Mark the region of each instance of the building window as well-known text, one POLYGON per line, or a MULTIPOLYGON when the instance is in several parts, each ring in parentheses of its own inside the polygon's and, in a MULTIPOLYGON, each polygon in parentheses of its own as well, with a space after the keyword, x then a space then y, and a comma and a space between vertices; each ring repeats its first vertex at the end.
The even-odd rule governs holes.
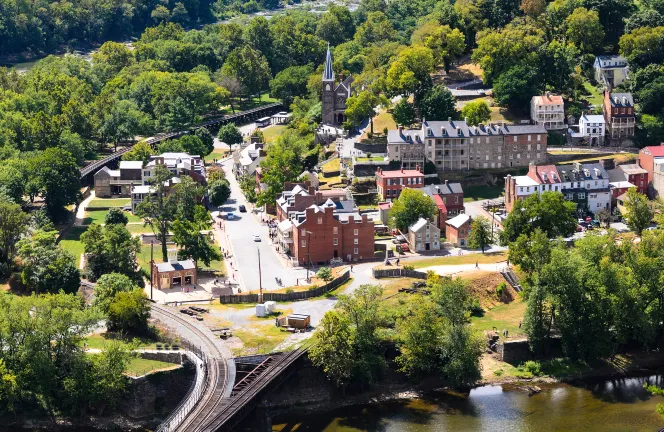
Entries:
POLYGON ((517 142, 517 138, 516 134, 513 138, 513 141, 516 142, 517 142))
POLYGON ((359 233, 359 230, 358 229, 354 229, 354 234, 356 237, 359 233))
MULTIPOLYGON (((531 139, 531 135, 528 135, 527 138, 527 139, 530 143, 531 139)), ((530 144, 529 147, 530 149, 530 144)))
POLYGON ((303 248, 306 247, 306 240, 303 239, 301 242, 301 244, 303 248))
POLYGON ((304 236, 306 235, 306 230, 304 229, 301 230, 301 235, 304 236))
POLYGON ((358 248, 354 248, 354 253, 356 256, 359 252, 359 249, 358 248))
POLYGON ((585 199, 585 193, 579 193, 578 195, 579 199, 585 199))
POLYGON ((520 153, 517 153, 516 157, 518 158, 516 159, 520 159, 520 153))
POLYGON ((537 141, 541 141, 541 135, 538 134, 537 137, 537 141))
POLYGON ((333 234, 336 235, 338 234, 338 227, 333 227, 333 234))
POLYGON ((319 224, 322 224, 323 222, 323 220, 320 216, 317 220, 318 225, 319 224))
POLYGON ((334 238, 333 241, 333 245, 337 246, 338 244, 338 238, 334 238))
POLYGON ((356 245, 359 244, 359 241, 356 237, 354 240, 354 244, 356 245))
POLYGON ((388 188, 385 192, 386 197, 387 196, 390 196, 391 194, 391 190, 389 189, 388 188))

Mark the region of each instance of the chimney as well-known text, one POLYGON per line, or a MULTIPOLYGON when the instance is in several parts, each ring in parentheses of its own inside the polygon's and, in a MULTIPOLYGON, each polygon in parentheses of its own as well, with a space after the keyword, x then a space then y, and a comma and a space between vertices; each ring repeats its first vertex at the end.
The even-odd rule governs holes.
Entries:
POLYGON ((448 122, 451 122, 452 120, 452 118, 450 117, 448 117, 448 122))
POLYGON ((419 164, 417 164, 416 167, 416 171, 421 172, 421 168, 419 164))
POLYGON ((447 187, 448 185, 448 180, 446 180, 448 179, 444 180, 444 183, 447 187))
POLYGON ((603 160, 605 159, 600 159, 599 162, 600 165, 604 168, 605 161, 603 160))
POLYGON ((464 121, 467 125, 468 120, 466 115, 464 118, 464 121))
POLYGON ((401 173, 404 173, 404 170, 402 165, 401 169, 401 173))
POLYGON ((176 263, 178 261, 177 256, 177 249, 168 249, 167 252, 168 262, 172 264, 172 263, 176 263))
POLYGON ((339 78, 340 82, 343 82, 344 81, 344 77, 343 73, 339 73, 339 78))
POLYGON ((440 194, 440 188, 439 186, 435 186, 436 192, 438 194, 440 194))
POLYGON ((403 135, 403 126, 401 125, 400 124, 398 128, 399 134, 399 135, 403 135))
POLYGON ((537 167, 532 163, 530 163, 529 165, 529 169, 528 173, 530 177, 531 173, 534 176, 536 176, 536 169, 537 167))

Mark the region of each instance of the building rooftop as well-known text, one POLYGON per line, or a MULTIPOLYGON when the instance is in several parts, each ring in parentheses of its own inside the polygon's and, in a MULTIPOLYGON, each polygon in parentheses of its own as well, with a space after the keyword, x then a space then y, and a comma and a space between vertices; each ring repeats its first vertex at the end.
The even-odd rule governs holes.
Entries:
POLYGON ((378 208, 381 210, 387 210, 391 209, 393 203, 391 202, 379 202, 378 204, 378 208))
POLYGON ((646 174, 648 171, 641 167, 637 164, 625 164, 623 165, 619 165, 617 168, 621 169, 624 173, 628 175, 641 174, 646 174))
POLYGON ((533 99, 536 105, 563 105, 563 99, 561 95, 544 94, 546 95, 534 96, 533 95, 533 99))
POLYGON ((634 103, 633 98, 631 93, 610 93, 609 97, 612 107, 633 107, 634 103))
POLYGON ((556 165, 543 165, 537 166, 531 165, 529 168, 528 178, 529 177, 537 182, 537 184, 554 184, 560 182, 560 176, 557 169, 556 165))
POLYGON ((153 190, 152 186, 148 185, 137 185, 139 186, 134 186, 131 191, 132 194, 138 193, 142 194, 146 194, 151 192, 153 190))
POLYGON ((656 157, 664 157, 664 145, 661 145, 657 146, 647 146, 640 150, 640 152, 648 153, 656 157))
POLYGON ((432 196, 438 195, 459 194, 463 193, 462 187, 460 183, 450 183, 446 183, 424 186, 423 190, 427 195, 432 196))
POLYGON ((538 181, 526 175, 527 176, 514 176, 513 178, 516 183, 517 186, 522 187, 536 186, 540 184, 538 181))
POLYGON ((409 231, 418 231, 424 227, 429 223, 429 221, 423 218, 418 218, 420 219, 409 227, 409 231))
POLYGON ((386 171, 379 170, 376 174, 377 176, 383 178, 391 178, 414 177, 424 177, 424 175, 421 171, 417 170, 406 170, 400 169, 402 170, 386 171))
POLYGON ((603 115, 591 115, 583 114, 582 118, 586 121, 592 123, 605 123, 605 120, 603 115))
POLYGON ((120 161, 119 166, 119 170, 126 169, 142 169, 143 167, 143 162, 141 161, 120 161))
POLYGON ((609 184, 610 188, 615 188, 619 189, 637 187, 631 183, 627 181, 617 181, 615 182, 610 182, 609 184))
POLYGON ((194 262, 190 259, 186 260, 173 262, 159 263, 155 264, 157 268, 158 272, 167 272, 183 270, 189 270, 195 268, 194 262))
POLYGON ((600 55, 596 57, 596 60, 599 64, 601 68, 612 68, 627 67, 628 63, 625 57, 618 55, 600 55))
POLYGON ((446 221, 446 224, 458 229, 464 224, 468 222, 471 218, 467 215, 465 214, 461 214, 459 215, 446 221))

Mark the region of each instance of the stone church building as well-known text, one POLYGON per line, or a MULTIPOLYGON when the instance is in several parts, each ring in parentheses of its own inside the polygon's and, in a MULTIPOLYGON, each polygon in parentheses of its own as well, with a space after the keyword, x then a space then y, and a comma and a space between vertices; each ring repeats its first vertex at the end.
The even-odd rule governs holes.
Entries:
POLYGON ((341 126, 345 120, 346 101, 351 95, 351 85, 354 79, 350 76, 344 79, 342 74, 339 78, 339 83, 335 82, 335 76, 332 64, 332 57, 328 46, 324 70, 322 76, 323 87, 322 98, 322 121, 324 125, 341 126))

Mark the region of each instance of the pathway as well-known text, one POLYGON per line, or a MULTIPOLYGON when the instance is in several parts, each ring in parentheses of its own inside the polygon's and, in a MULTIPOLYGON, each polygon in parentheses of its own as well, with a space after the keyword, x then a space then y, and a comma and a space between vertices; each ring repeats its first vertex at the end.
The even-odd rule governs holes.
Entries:
POLYGON ((82 226, 84 222, 86 209, 89 204, 95 197, 95 191, 91 190, 89 196, 81 202, 79 204, 76 211, 74 226, 82 226))

